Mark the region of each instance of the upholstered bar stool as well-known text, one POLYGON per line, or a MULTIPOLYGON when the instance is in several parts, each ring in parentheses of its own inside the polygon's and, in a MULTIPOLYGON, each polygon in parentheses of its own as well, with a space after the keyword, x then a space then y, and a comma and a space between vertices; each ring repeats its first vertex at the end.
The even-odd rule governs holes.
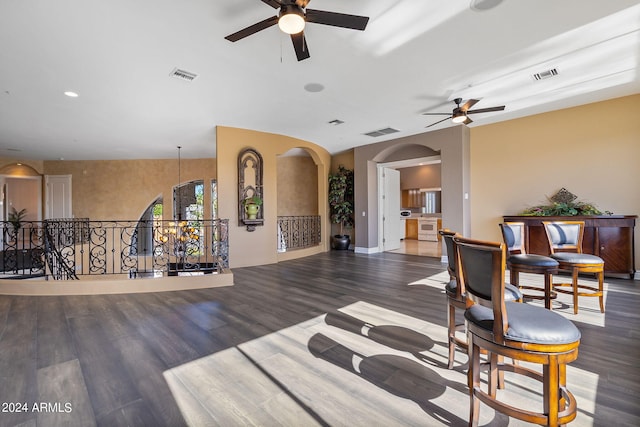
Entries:
POLYGON ((468 382, 470 396, 470 426, 477 426, 479 421, 480 402, 510 417, 541 425, 554 426, 565 424, 575 419, 577 408, 576 399, 566 386, 566 365, 577 358, 581 335, 576 326, 569 320, 557 313, 538 306, 505 301, 504 296, 505 283, 506 247, 503 243, 487 242, 454 237, 457 247, 460 285, 465 287, 468 307, 464 314, 468 334, 469 369, 468 382), (540 412, 534 412, 535 403, 517 408, 506 395, 498 394, 497 387, 498 376, 505 370, 540 381, 542 385, 542 403, 540 412), (480 355, 483 351, 489 355, 489 378, 486 392, 481 386, 481 370, 480 355), (543 366, 540 373, 531 364, 543 366), (512 364, 504 363, 507 358, 515 360, 512 364), (528 362, 526 366, 516 361, 528 362))
POLYGON ((445 290, 447 297, 448 340, 448 369, 452 369, 454 363, 456 346, 466 351, 467 349, 467 340, 456 336, 456 332, 465 332, 464 323, 456 324, 456 309, 461 310, 466 310, 466 302, 463 289, 458 286, 458 282, 456 270, 457 262, 457 253, 453 238, 458 234, 447 229, 439 230, 439 232, 445 244, 448 260, 447 268, 449 275, 449 281, 445 286, 445 290))
POLYGON ((599 297, 600 312, 604 313, 604 292, 603 288, 604 276, 604 260, 596 255, 582 253, 582 244, 584 232, 584 221, 542 221, 547 236, 551 257, 559 263, 559 270, 570 272, 572 277, 572 283, 554 283, 552 288, 559 292, 573 295, 574 314, 578 314, 578 296, 599 297), (579 282, 579 273, 594 273, 598 282, 598 287, 587 285, 579 282), (562 289, 568 286, 572 289, 562 289))
POLYGON ((507 267, 510 271, 510 283, 522 290, 525 298, 534 299, 544 299, 545 308, 552 309, 551 300, 556 298, 557 294, 552 290, 552 275, 557 273, 559 264, 554 258, 536 254, 527 254, 525 247, 525 225, 521 222, 506 222, 499 224, 501 229, 504 242, 507 247, 507 267), (519 280, 519 273, 527 273, 542 274, 544 277, 544 289, 530 285, 520 285, 519 280), (526 292, 528 291, 537 291, 536 293, 526 292))
MULTIPOLYGON (((445 244, 448 260, 448 270, 450 278, 449 282, 445 286, 445 290, 447 297, 448 339, 448 369, 452 369, 454 363, 456 346, 466 351, 467 349, 467 339, 456 336, 456 332, 465 332, 465 327, 464 323, 456 323, 456 310, 465 311, 467 302, 466 301, 464 288, 459 285, 457 270, 458 263, 456 245, 454 241, 454 237, 461 237, 460 235, 447 229, 438 231, 445 244)), ((509 285, 505 287, 505 300, 512 301, 520 301, 522 298, 522 294, 516 286, 509 285)))

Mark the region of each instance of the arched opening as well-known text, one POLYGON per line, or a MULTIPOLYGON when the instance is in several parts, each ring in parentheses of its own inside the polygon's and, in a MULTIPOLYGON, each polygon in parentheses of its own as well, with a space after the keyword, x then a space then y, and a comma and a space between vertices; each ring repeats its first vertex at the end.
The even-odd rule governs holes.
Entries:
POLYGON ((318 185, 318 167, 314 159, 306 149, 294 148, 277 157, 277 205, 278 227, 278 252, 285 252, 319 245, 321 240, 321 218, 319 210, 318 185))
POLYGON ((442 220, 441 202, 442 194, 440 152, 422 145, 410 144, 390 149, 386 152, 381 153, 378 165, 379 193, 378 201, 379 209, 379 247, 386 251, 441 258, 442 253, 442 245, 437 231, 441 228, 442 220), (390 182, 389 176, 393 176, 394 171, 399 182, 390 182), (399 206, 388 207, 388 203, 399 203, 399 206))

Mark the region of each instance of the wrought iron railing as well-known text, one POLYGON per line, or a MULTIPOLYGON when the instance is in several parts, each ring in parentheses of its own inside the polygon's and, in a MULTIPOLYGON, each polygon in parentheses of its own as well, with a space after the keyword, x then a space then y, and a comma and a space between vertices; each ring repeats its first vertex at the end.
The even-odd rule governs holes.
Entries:
POLYGON ((179 222, 154 220, 146 221, 90 221, 86 219, 57 219, 53 220, 22 222, 21 227, 16 229, 10 222, 2 222, 2 239, 0 243, 0 275, 6 277, 30 277, 42 275, 56 279, 73 279, 89 275, 123 274, 132 277, 221 272, 229 267, 228 250, 228 219, 194 220, 179 222))
POLYGON ((300 249, 319 245, 321 241, 321 221, 320 216, 315 215, 313 216, 278 216, 278 251, 283 252, 291 250, 300 249))

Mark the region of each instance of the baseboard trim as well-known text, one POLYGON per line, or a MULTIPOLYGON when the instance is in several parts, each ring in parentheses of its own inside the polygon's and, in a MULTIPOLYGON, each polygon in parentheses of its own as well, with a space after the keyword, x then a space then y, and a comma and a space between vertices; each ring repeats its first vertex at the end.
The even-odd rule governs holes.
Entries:
POLYGON ((355 246, 357 247, 354 247, 354 251, 355 253, 368 254, 376 253, 380 252, 378 247, 369 248, 359 247, 355 246))

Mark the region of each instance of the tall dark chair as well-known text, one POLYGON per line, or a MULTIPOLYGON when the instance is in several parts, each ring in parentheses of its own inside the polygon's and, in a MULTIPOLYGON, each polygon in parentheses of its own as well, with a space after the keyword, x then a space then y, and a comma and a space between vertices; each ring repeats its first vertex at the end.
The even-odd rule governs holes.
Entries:
POLYGON ((525 247, 525 224, 521 222, 506 222, 499 225, 501 229, 504 242, 507 247, 507 267, 510 271, 510 283, 522 290, 525 298, 536 299, 543 299, 546 309, 552 309, 551 300, 558 296, 552 289, 552 276, 558 272, 559 263, 554 258, 536 254, 527 254, 525 247), (520 285, 519 280, 519 273, 527 273, 542 274, 544 277, 544 289, 530 285, 520 285), (533 293, 526 291, 538 291, 533 293))
MULTIPOLYGON (((456 309, 463 311, 466 309, 466 300, 464 287, 460 285, 458 278, 457 271, 458 266, 456 245, 453 238, 462 236, 447 229, 443 229, 439 233, 444 241, 448 258, 448 270, 450 278, 449 282, 445 285, 445 289, 447 297, 448 315, 448 368, 452 370, 455 358, 455 350, 456 346, 467 351, 467 340, 456 336, 456 332, 465 332, 465 327, 464 323, 456 323, 456 309)), ((522 294, 517 287, 510 285, 505 288, 505 299, 509 301, 522 301, 522 294)))
POLYGON ((506 249, 505 244, 454 237, 458 252, 458 275, 461 285, 465 287, 468 306, 465 317, 469 340, 469 362, 468 380, 471 400, 469 425, 477 427, 479 419, 480 401, 497 411, 518 419, 542 425, 555 426, 572 421, 576 415, 576 399, 566 386, 566 365, 577 358, 581 335, 573 323, 559 314, 541 307, 505 301, 504 296, 505 283, 506 249), (542 381, 542 412, 532 412, 530 404, 526 409, 513 406, 499 399, 496 388, 496 381, 500 371, 509 371, 542 381), (482 391, 480 377, 480 355, 485 350, 489 356, 489 372, 488 391, 482 391), (522 361, 542 365, 542 373, 515 362, 522 361), (509 357, 515 361, 512 365, 499 362, 509 357))
POLYGON ((559 292, 573 295, 574 314, 578 314, 578 296, 599 297, 600 312, 605 312, 603 287, 604 277, 604 260, 596 255, 582 253, 582 244, 584 232, 584 221, 542 221, 547 236, 551 257, 559 262, 559 270, 571 273, 572 277, 572 283, 553 283, 554 289, 559 292), (594 273, 598 281, 598 287, 591 286, 579 283, 579 273, 594 273), (568 286, 572 289, 562 289, 568 286))
POLYGON ((467 341, 456 336, 456 331, 465 332, 464 323, 456 324, 456 309, 461 310, 466 310, 466 300, 464 294, 464 289, 458 286, 457 271, 457 251, 455 246, 454 237, 459 235, 447 229, 444 229, 439 231, 446 248, 448 260, 448 264, 449 282, 445 285, 445 289, 447 297, 448 314, 448 369, 452 369, 455 357, 455 350, 456 346, 467 351, 467 341))

